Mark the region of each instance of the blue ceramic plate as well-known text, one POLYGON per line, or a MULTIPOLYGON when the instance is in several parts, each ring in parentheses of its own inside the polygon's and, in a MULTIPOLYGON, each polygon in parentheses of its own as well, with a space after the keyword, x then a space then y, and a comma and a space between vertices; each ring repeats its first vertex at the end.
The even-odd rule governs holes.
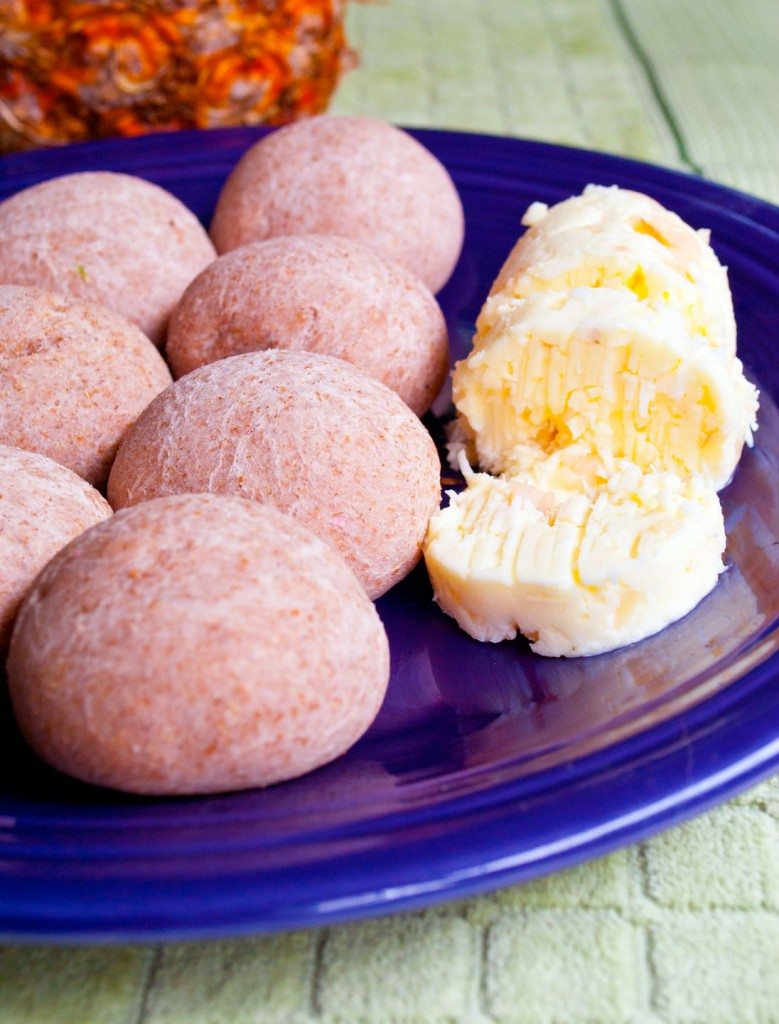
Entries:
MULTIPOLYGON (((25 751, 5 710, 0 725, 0 933, 3 938, 66 941, 122 940, 219 935, 311 925, 412 907, 527 879, 609 851, 705 809, 771 772, 779 765, 779 439, 777 343, 779 336, 779 210, 748 196, 687 176, 608 156, 516 140, 421 131, 418 137, 448 166, 461 192, 468 222, 463 258, 441 298, 451 325, 455 357, 465 353, 472 323, 494 275, 518 233, 520 215, 530 200, 558 201, 594 181, 647 191, 696 226, 711 227, 716 250, 730 268, 745 370, 763 391, 757 446, 745 454, 734 481, 724 493, 731 565, 713 593, 686 619, 641 644, 594 659, 564 661, 535 658, 521 641, 492 646, 474 642, 435 608, 423 568, 378 603, 392 643, 393 673, 386 704, 370 733, 345 757, 307 777, 263 791, 194 799, 134 799, 74 783, 46 768, 25 751)), ((54 175, 86 169, 115 169, 139 174, 173 191, 207 222, 225 174, 259 133, 232 130, 90 144, 0 160, 0 197, 54 175)))

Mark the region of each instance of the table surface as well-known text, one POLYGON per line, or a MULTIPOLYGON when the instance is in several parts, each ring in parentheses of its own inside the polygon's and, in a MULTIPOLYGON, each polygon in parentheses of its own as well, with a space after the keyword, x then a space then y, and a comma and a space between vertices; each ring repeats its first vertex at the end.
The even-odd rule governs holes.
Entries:
MULTIPOLYGON (((96 949, 0 947, 0 1024, 391 1024, 776 1024, 779 1020, 779 779, 774 779, 714 811, 641 844, 559 875, 468 901, 386 919, 257 939, 96 949)), ((343 81, 333 111, 374 115, 397 123, 517 135, 615 152, 693 171, 779 203, 779 3, 775 0, 387 0, 349 10, 350 39, 361 55, 361 66, 343 81)))

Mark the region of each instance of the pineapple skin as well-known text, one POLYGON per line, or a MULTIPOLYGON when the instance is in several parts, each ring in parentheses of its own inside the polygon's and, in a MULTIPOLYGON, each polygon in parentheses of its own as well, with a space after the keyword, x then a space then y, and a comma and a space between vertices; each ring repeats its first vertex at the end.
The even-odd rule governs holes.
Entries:
POLYGON ((342 0, 104 0, 0 0, 0 153, 87 139, 191 128, 282 123, 324 111, 342 73, 356 60, 345 39, 342 0))

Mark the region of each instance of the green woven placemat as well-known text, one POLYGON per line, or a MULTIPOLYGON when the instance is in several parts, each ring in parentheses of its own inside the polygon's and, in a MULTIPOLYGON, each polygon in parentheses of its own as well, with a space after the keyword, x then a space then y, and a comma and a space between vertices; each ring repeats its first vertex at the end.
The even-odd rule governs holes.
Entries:
MULTIPOLYGON (((238 941, 104 949, 0 948, 0 1024, 360 1024, 777 1024, 779 1020, 779 779, 774 779, 722 807, 646 842, 548 879, 418 913, 329 929, 238 941)), ((402 123, 513 134, 608 150, 692 169, 779 202, 779 4, 771 0, 391 0, 352 9, 349 22, 363 65, 343 84, 333 110, 369 114, 402 123)))

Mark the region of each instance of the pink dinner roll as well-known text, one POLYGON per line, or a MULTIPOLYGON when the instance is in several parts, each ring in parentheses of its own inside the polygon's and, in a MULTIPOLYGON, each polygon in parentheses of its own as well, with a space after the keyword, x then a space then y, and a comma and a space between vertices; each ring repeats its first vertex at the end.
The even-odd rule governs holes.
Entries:
POLYGON ((175 376, 181 376, 200 366, 228 356, 265 349, 305 350, 343 358, 374 376, 396 392, 419 416, 426 412, 441 387, 448 369, 448 334, 443 314, 428 288, 404 268, 350 239, 321 235, 295 235, 253 243, 223 255, 202 272, 188 288, 171 319, 166 354, 175 376))
POLYGON ((357 580, 336 553, 299 524, 268 507, 234 497, 198 494, 164 498, 126 511, 84 533, 54 558, 36 581, 20 610, 8 660, 9 692, 20 729, 35 752, 53 766, 84 781, 132 792, 154 794, 210 793, 266 785, 303 774, 339 756, 363 734, 379 710, 389 678, 389 650, 383 626, 357 580))
POLYGON ((161 394, 130 428, 120 448, 109 479, 108 494, 113 508, 122 508, 158 496, 188 492, 232 493, 270 504, 291 515, 333 545, 362 582, 371 598, 379 596, 406 575, 418 560, 430 516, 439 506, 441 469, 434 443, 421 423, 399 397, 375 379, 342 360, 311 353, 269 351, 235 356, 195 370, 161 394))
POLYGON ((129 175, 105 172, 85 172, 59 177, 30 187, 0 203, 0 282, 38 287, 83 301, 100 303, 132 320, 156 345, 163 344, 168 317, 189 282, 215 258, 213 246, 196 217, 174 196, 152 183, 129 175))
POLYGON ((0 443, 38 452, 69 468, 97 487, 105 482, 115 453, 124 432, 151 400, 172 381, 161 355, 145 335, 126 319, 100 306, 78 302, 34 288, 0 284, 0 443))
POLYGON ((65 545, 84 530, 111 515, 111 508, 98 492, 73 472, 39 454, 0 445, 0 655, 5 653, 18 605, 38 572, 65 545))
POLYGON ((362 243, 405 266, 436 292, 449 279, 463 244, 464 216, 457 190, 444 166, 409 134, 386 123, 363 117, 320 116, 295 122, 265 137, 246 152, 230 175, 220 195, 210 232, 219 253, 271 236, 316 233, 343 236, 362 243))

